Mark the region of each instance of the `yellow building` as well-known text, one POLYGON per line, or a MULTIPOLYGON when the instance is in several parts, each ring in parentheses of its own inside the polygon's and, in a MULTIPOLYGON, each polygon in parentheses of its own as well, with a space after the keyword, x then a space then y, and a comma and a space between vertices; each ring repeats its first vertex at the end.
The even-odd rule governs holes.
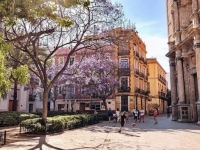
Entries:
POLYGON ((149 96, 150 96, 152 100, 148 105, 148 109, 149 109, 153 106, 152 105, 156 104, 160 107, 158 107, 159 113, 164 113, 166 112, 167 102, 166 96, 167 92, 167 89, 166 72, 159 63, 156 58, 147 58, 148 70, 149 73, 148 80, 150 84, 150 91, 149 96))
POLYGON ((145 44, 144 43, 140 38, 135 30, 131 29, 127 29, 117 28, 118 29, 115 29, 117 37, 121 37, 116 47, 116 51, 115 56, 118 62, 119 66, 118 71, 119 87, 117 91, 116 92, 116 108, 118 108, 122 111, 128 111, 130 114, 135 107, 139 110, 142 108, 147 111, 148 95, 149 92, 148 85, 147 67, 146 54, 147 53, 145 44))

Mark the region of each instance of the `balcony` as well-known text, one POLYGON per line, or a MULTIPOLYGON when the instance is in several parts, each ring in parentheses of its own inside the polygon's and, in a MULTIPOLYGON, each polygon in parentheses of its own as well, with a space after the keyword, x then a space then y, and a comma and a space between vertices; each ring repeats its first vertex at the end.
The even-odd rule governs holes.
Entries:
POLYGON ((160 92, 159 90, 158 94, 159 98, 164 99, 166 99, 166 94, 164 92, 160 92))
POLYGON ((139 72, 140 77, 144 78, 145 77, 144 74, 145 73, 139 72))
POLYGON ((139 58, 139 53, 136 51, 134 51, 134 55, 139 58))
POLYGON ((166 84, 166 82, 165 78, 158 74, 158 79, 164 84, 166 84))
POLYGON ((118 75, 121 76, 130 76, 130 68, 119 68, 118 71, 118 75))
POLYGON ((139 70, 137 68, 136 70, 135 68, 134 73, 139 76, 140 74, 139 70))
POLYGON ((140 88, 135 87, 135 93, 140 93, 140 88))
POLYGON ((35 101, 36 99, 36 95, 30 94, 29 95, 29 101, 35 101))
POLYGON ((149 95, 150 93, 150 91, 148 89, 146 92, 145 90, 145 95, 149 95))
POLYGON ((145 90, 141 89, 140 90, 140 94, 146 95, 145 94, 145 90))
POLYGON ((141 56, 139 56, 139 60, 143 62, 144 62, 144 58, 141 56))
POLYGON ((67 94, 65 98, 66 99, 76 99, 77 98, 75 94, 67 94))
POLYGON ((130 87, 126 87, 122 86, 124 87, 119 87, 118 90, 118 92, 130 92, 130 87))
POLYGON ((130 50, 119 50, 118 55, 121 56, 126 55, 130 55, 130 50))
POLYGON ((148 80, 148 75, 144 75, 144 79, 147 80, 148 80))

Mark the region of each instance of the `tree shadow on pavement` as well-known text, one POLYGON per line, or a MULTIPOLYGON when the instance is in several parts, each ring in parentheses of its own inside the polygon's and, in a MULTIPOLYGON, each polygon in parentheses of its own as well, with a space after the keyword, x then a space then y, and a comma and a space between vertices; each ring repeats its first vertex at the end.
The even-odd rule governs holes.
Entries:
POLYGON ((46 135, 42 136, 39 138, 39 143, 37 145, 30 149, 28 150, 33 150, 38 149, 42 150, 42 146, 45 145, 50 148, 52 148, 56 150, 63 150, 65 149, 58 148, 54 146, 49 144, 49 143, 46 142, 46 135))
POLYGON ((39 143, 35 146, 33 148, 27 149, 29 150, 33 150, 37 149, 41 150, 44 148, 42 148, 44 145, 50 149, 61 150, 66 150, 66 149, 69 150, 75 150, 89 148, 96 150, 94 149, 99 149, 99 147, 103 144, 96 145, 98 146, 91 147, 87 146, 86 148, 86 146, 73 148, 74 149, 69 149, 67 148, 67 144, 66 143, 66 148, 65 149, 61 148, 54 146, 46 142, 46 135, 43 136, 39 138, 39 143))

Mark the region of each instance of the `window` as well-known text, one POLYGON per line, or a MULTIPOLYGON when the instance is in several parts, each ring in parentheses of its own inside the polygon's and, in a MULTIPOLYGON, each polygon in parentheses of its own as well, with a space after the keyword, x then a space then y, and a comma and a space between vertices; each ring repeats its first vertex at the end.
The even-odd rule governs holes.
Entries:
POLYGON ((142 89, 142 81, 140 79, 140 83, 139 88, 142 89))
POLYGON ((141 73, 141 64, 139 64, 139 70, 141 73))
POLYGON ((73 65, 74 61, 74 57, 70 57, 69 62, 70 65, 73 65))
POLYGON ((90 103, 90 109, 96 110, 99 111, 100 109, 100 102, 92 102, 94 103, 90 103))
POLYGON ((139 79, 135 78, 135 87, 138 87, 138 80, 139 79))
POLYGON ((144 90, 147 90, 147 83, 144 83, 144 90))
POLYGON ((133 45, 134 48, 134 51, 136 51, 136 45, 134 43, 134 47, 133 45))
POLYGON ((65 104, 58 104, 58 111, 64 110, 65 104))
POLYGON ((128 59, 121 59, 120 62, 120 68, 128 68, 129 67, 128 63, 128 59))
POLYGON ((62 94, 62 88, 61 85, 58 89, 58 94, 62 94))
POLYGON ((58 61, 59 65, 64 65, 64 57, 59 57, 59 63, 58 61))
POLYGON ((121 77, 121 83, 120 81, 121 87, 128 87, 128 77, 121 77))
POLYGON ((85 87, 82 86, 81 89, 81 94, 84 95, 85 93, 85 87))
POLYGON ((134 59, 134 67, 136 70, 136 61, 134 59))
POLYGON ((68 85, 67 88, 67 93, 66 97, 69 99, 74 99, 75 94, 73 93, 75 92, 74 85, 68 85))
POLYGON ((141 56, 141 50, 139 48, 139 56, 141 56))

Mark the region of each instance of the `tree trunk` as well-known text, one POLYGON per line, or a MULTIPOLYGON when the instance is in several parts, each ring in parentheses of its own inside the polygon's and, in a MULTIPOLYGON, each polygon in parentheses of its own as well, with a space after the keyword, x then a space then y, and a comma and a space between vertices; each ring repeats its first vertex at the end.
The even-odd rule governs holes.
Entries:
POLYGON ((103 103, 105 107, 106 112, 108 109, 106 101, 106 99, 103 99, 103 103))
POLYGON ((48 98, 48 92, 45 88, 44 90, 43 97, 43 110, 42 119, 46 122, 48 110, 47 111, 48 106, 47 108, 48 98))
POLYGON ((13 100, 12 111, 17 111, 17 80, 14 80, 14 86, 13 93, 14 91, 13 100))

